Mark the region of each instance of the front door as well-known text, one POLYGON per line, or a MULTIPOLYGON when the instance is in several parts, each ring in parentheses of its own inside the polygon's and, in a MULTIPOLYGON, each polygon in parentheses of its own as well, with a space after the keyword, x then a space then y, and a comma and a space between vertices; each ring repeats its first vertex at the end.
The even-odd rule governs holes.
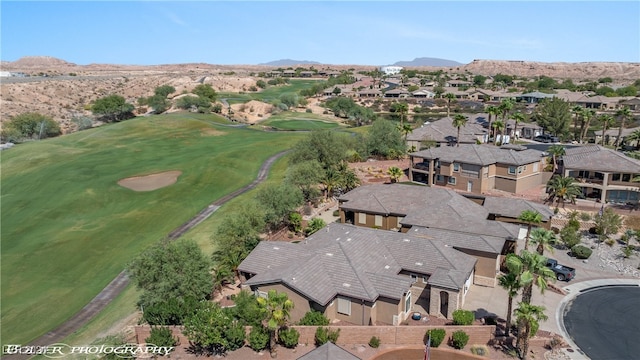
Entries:
POLYGON ((449 293, 445 291, 441 291, 440 294, 440 312, 443 316, 448 317, 448 307, 449 297, 449 293))
POLYGON ((467 186, 467 191, 470 192, 472 191, 473 183, 471 180, 469 180, 467 186))

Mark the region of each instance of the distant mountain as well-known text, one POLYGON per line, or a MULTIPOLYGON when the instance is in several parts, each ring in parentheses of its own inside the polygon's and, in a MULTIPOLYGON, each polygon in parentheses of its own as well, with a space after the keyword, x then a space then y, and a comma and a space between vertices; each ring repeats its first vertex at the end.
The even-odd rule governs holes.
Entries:
POLYGON ((442 67, 447 67, 460 66, 464 64, 451 60, 436 58, 424 57, 416 58, 411 61, 399 61, 393 64, 393 65, 397 66, 410 67, 427 66, 442 67))
POLYGON ((321 64, 319 62, 303 60, 281 59, 282 60, 278 60, 265 63, 258 64, 258 65, 275 66, 286 66, 301 65, 305 64, 312 65, 314 64, 317 65, 321 64))
POLYGON ((64 60, 49 56, 25 56, 10 64, 14 66, 30 67, 53 66, 74 66, 75 64, 68 62, 64 60))

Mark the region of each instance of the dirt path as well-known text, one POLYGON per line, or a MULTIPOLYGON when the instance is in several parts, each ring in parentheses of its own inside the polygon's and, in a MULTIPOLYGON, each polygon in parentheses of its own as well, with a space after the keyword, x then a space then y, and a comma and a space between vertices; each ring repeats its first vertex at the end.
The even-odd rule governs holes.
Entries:
MULTIPOLYGON (((72 317, 53 330, 41 336, 29 344, 31 346, 45 346, 61 342, 65 338, 82 327, 101 311, 126 288, 130 280, 125 270, 124 270, 82 309, 72 317)), ((170 241, 177 239, 185 233, 205 220, 225 203, 242 194, 252 189, 265 180, 273 163, 286 154, 290 150, 286 150, 276 154, 265 161, 262 165, 255 180, 248 185, 231 193, 226 195, 212 203, 188 221, 170 233, 167 237, 170 241)), ((33 355, 6 355, 1 358, 14 360, 29 359, 33 355)))

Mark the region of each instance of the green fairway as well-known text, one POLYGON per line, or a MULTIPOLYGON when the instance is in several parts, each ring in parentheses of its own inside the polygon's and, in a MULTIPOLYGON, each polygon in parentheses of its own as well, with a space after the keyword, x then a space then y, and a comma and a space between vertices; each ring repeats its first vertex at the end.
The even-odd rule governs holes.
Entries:
POLYGON ((217 94, 219 99, 225 98, 231 104, 245 103, 251 100, 256 100, 270 103, 275 100, 279 99, 282 94, 289 93, 298 94, 299 91, 311 87, 320 80, 314 80, 290 79, 288 85, 284 85, 274 86, 270 85, 264 90, 257 92, 249 92, 241 94, 228 92, 221 92, 217 94))
POLYGON ((272 120, 270 119, 260 124, 262 125, 269 126, 281 130, 303 130, 310 131, 315 130, 330 129, 339 127, 339 124, 334 122, 322 121, 308 119, 276 120, 272 120))
POLYGON ((289 147, 302 136, 294 133, 275 133, 225 127, 217 124, 225 121, 211 115, 173 114, 139 118, 48 140, 20 145, 2 153, 1 195, 2 207, 1 247, 2 335, 4 343, 25 344, 55 327, 76 313, 119 273, 134 256, 147 246, 165 236, 214 200, 251 182, 255 177, 262 162, 272 155, 289 147), (182 173, 175 184, 154 191, 136 192, 117 185, 121 178, 157 173, 172 170, 182 173))

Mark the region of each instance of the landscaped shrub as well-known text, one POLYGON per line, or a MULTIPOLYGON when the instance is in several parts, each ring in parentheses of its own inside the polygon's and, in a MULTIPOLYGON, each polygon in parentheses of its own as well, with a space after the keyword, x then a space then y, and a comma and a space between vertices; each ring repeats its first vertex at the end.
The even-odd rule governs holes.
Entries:
POLYGON ((292 328, 287 328, 279 331, 278 335, 280 343, 287 348, 294 348, 298 345, 299 337, 299 333, 296 329, 292 328))
POLYGON ((270 338, 268 331, 264 327, 260 326, 254 326, 251 331, 249 335, 249 346, 255 351, 260 351, 266 348, 269 342, 270 338))
POLYGON ((469 339, 469 335, 465 332, 461 330, 459 330, 452 333, 452 344, 454 348, 459 349, 463 349, 466 345, 469 339))
POLYGON ((585 246, 581 245, 576 245, 571 248, 572 253, 579 259, 587 259, 591 256, 592 252, 593 251, 589 248, 585 246))
POLYGON ((468 310, 458 309, 453 312, 453 319, 454 325, 471 325, 475 319, 474 313, 473 312, 468 310))
POLYGON ((431 329, 426 331, 425 338, 427 342, 430 336, 431 342, 430 346, 434 347, 438 347, 443 341, 446 335, 446 333, 445 329, 437 328, 439 329, 431 329))
POLYGON ((339 337, 340 329, 335 330, 331 330, 327 328, 323 327, 317 327, 315 335, 315 342, 316 346, 321 346, 328 342, 336 343, 339 337))
POLYGON ((565 226, 560 232, 560 237, 561 241, 566 247, 570 249, 574 246, 580 243, 581 238, 579 232, 573 228, 569 226, 565 226))
POLYGON ((161 347, 174 347, 177 343, 177 339, 173 337, 171 329, 167 327, 155 327, 155 326, 151 328, 150 336, 144 340, 148 344, 152 344, 161 347))
POLYGON ((299 321, 299 325, 310 326, 325 326, 329 324, 329 319, 321 313, 317 311, 311 310, 305 314, 303 318, 299 321))
POLYGON ((230 352, 238 349, 244 346, 246 335, 244 327, 237 322, 235 322, 227 328, 224 333, 225 337, 228 342, 227 348, 230 352))
POLYGON ((380 339, 378 337, 374 336, 370 339, 369 344, 369 346, 373 348, 378 348, 380 345, 380 339))
POLYGON ((485 345, 472 345, 470 349, 471 353, 475 355, 482 356, 487 356, 489 353, 488 347, 485 345))
POLYGON ((590 214, 586 212, 581 212, 580 215, 580 219, 583 221, 590 221, 592 218, 591 214, 590 214))

